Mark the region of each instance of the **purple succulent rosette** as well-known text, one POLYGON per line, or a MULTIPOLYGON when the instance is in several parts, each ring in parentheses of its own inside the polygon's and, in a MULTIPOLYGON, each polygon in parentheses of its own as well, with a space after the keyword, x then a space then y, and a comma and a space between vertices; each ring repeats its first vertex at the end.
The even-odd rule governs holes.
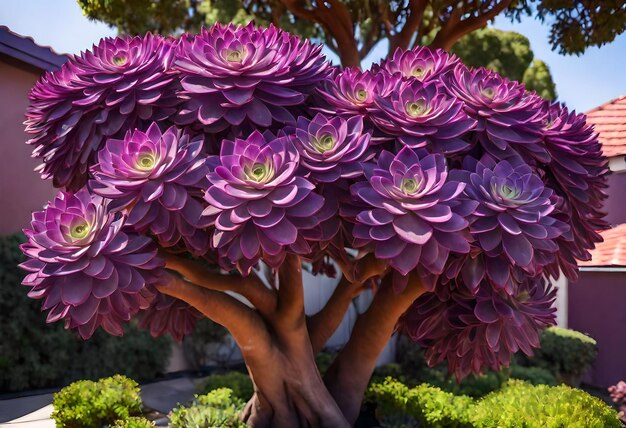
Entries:
POLYGON ((415 150, 405 147, 396 155, 386 151, 381 152, 377 165, 368 165, 365 169, 367 180, 352 185, 351 190, 354 198, 367 204, 368 208, 357 215, 353 233, 357 246, 373 245, 376 257, 389 260, 391 266, 405 276, 419 265, 434 274, 441 274, 450 252, 465 253, 470 251, 469 236, 464 231, 469 223, 457 211, 464 213, 471 212, 475 205, 472 201, 458 199, 466 184, 449 180, 445 157, 440 154, 430 154, 423 150, 415 150))
POLYGON ((66 328, 75 328, 83 338, 88 339, 99 325, 114 336, 123 334, 123 324, 140 310, 145 300, 141 294, 147 286, 158 280, 159 269, 163 266, 163 261, 157 257, 157 248, 149 237, 123 231, 124 216, 107 212, 106 201, 98 196, 92 196, 85 188, 75 194, 62 192, 42 211, 34 212, 30 229, 24 230, 29 241, 21 246, 22 250, 29 259, 19 266, 30 272, 22 283, 30 287, 29 297, 43 299, 42 310, 49 310, 47 322, 64 320, 66 328))
POLYGON ((313 192, 315 186, 305 178, 296 174, 300 156, 287 135, 277 139, 273 134, 255 131, 246 139, 224 140, 216 167, 207 177, 211 184, 204 197, 209 204, 204 213, 215 228, 213 235, 213 245, 224 258, 235 264, 242 273, 247 274, 262 256, 264 261, 272 266, 279 266, 288 250, 300 254, 308 254, 311 250, 301 231, 314 228, 320 221, 316 216, 324 204, 324 198, 313 192))
POLYGON ((310 177, 317 181, 330 183, 342 178, 355 178, 363 173, 360 163, 374 156, 374 152, 366 153, 369 145, 370 134, 363 131, 363 119, 359 116, 353 116, 346 120, 340 117, 328 117, 322 114, 317 114, 311 121, 305 117, 298 118, 293 141, 300 155, 300 165, 310 172, 310 177))
POLYGON ((388 96, 376 96, 376 108, 372 114, 372 118, 377 127, 388 135, 396 136, 402 144, 413 148, 431 146, 434 150, 447 154, 455 153, 470 147, 470 143, 463 138, 476 125, 476 121, 468 116, 463 110, 463 104, 455 98, 448 95, 438 83, 432 82, 424 84, 417 80, 406 80, 399 83, 398 87, 388 96))
POLYGON ((505 79, 493 71, 482 68, 470 69, 459 63, 453 71, 444 76, 446 90, 452 95, 463 101, 467 113, 478 122, 476 129, 480 142, 487 151, 496 157, 505 158, 512 150, 522 153, 529 160, 534 159, 544 163, 549 161, 548 153, 541 141, 542 135, 541 131, 545 113, 541 107, 544 100, 535 94, 527 92, 522 84, 505 79))
POLYGON ((446 52, 441 49, 432 49, 424 46, 421 46, 405 51, 397 48, 392 57, 382 61, 380 65, 375 65, 373 70, 378 71, 382 69, 391 74, 399 73, 403 78, 414 79, 424 82, 431 80, 438 80, 446 73, 451 70, 460 62, 459 58, 446 52))
POLYGON ((157 237, 160 245, 164 247, 172 247, 182 240, 189 252, 195 255, 204 255, 209 248, 208 222, 201 217, 205 206, 202 194, 208 185, 206 178, 209 169, 206 156, 202 154, 203 142, 202 136, 192 138, 187 132, 182 132, 173 126, 162 133, 157 123, 152 123, 145 133, 139 130, 128 131, 123 140, 109 139, 98 155, 99 162, 91 168, 94 179, 89 184, 95 193, 112 200, 111 209, 129 208, 127 225, 144 234, 148 230, 157 237))
POLYGON ((450 288, 440 289, 438 293, 426 293, 420 296, 400 321, 400 328, 426 348, 426 358, 429 365, 433 366, 447 360, 450 373, 455 373, 458 381, 473 372, 480 373, 486 368, 497 370, 510 364, 511 358, 519 350, 532 357, 533 349, 540 346, 538 332, 545 327, 555 324, 556 309, 552 307, 556 297, 556 291, 544 278, 529 278, 519 285, 517 292, 513 295, 497 292, 487 283, 482 283, 476 293, 463 288, 450 288))
POLYGON ((357 68, 349 67, 337 73, 332 79, 328 79, 318 91, 323 101, 327 106, 318 109, 328 114, 335 114, 348 116, 357 115, 367 116, 370 108, 374 105, 375 95, 380 92, 386 93, 391 89, 391 85, 385 85, 381 74, 375 74, 370 71, 362 71, 357 68))
POLYGON ((545 187, 540 177, 526 164, 517 158, 497 162, 489 156, 484 156, 479 162, 468 156, 464 163, 464 172, 455 171, 455 176, 467 184, 464 191, 469 198, 478 202, 478 206, 471 216, 470 231, 486 255, 497 258, 501 255, 505 255, 507 260, 500 259, 487 262, 486 267, 487 274, 494 284, 505 285, 510 281, 509 273, 511 266, 518 266, 532 275, 540 274, 543 266, 554 259, 545 255, 554 253, 559 249, 554 240, 568 231, 570 227, 550 215, 555 208, 553 191, 545 187))
POLYGON ((168 334, 176 341, 181 342, 184 337, 192 333, 195 328, 197 321, 204 317, 201 313, 182 300, 177 299, 157 292, 151 300, 150 305, 140 313, 140 318, 139 326, 144 329, 148 330, 153 337, 161 336, 168 334))
POLYGON ((91 50, 72 58, 58 70, 46 73, 33 88, 29 96, 31 102, 27 112, 26 131, 33 136, 27 143, 34 146, 33 156, 43 160, 39 168, 43 179, 52 178, 55 186, 77 190, 84 185, 87 179, 89 166, 95 161, 96 153, 102 146, 106 138, 125 132, 128 128, 148 119, 155 121, 164 120, 175 111, 176 100, 172 86, 176 75, 168 71, 173 59, 174 41, 149 33, 144 36, 109 38, 104 39, 91 50))
POLYGON ((269 127, 273 121, 284 124, 295 124, 294 113, 319 83, 325 79, 330 71, 329 65, 321 53, 321 46, 312 45, 273 26, 266 29, 257 28, 253 24, 243 27, 217 24, 209 29, 203 29, 200 35, 182 39, 174 67, 181 72, 182 97, 187 99, 177 119, 179 124, 194 124, 198 122, 211 131, 219 131, 231 126, 240 126, 245 122, 257 127, 269 127))
POLYGON ((606 178, 608 171, 608 160, 603 156, 598 137, 584 115, 571 112, 559 103, 546 105, 548 113, 544 121, 544 140, 551 157, 551 179, 548 183, 564 201, 556 206, 556 215, 571 226, 571 236, 565 235, 556 240, 559 245, 558 262, 550 266, 550 273, 557 278, 560 270, 571 280, 577 279, 577 260, 590 260, 591 256, 589 252, 602 239, 597 232, 609 228, 604 218, 605 214, 602 208, 607 195, 604 191, 607 187, 606 178))

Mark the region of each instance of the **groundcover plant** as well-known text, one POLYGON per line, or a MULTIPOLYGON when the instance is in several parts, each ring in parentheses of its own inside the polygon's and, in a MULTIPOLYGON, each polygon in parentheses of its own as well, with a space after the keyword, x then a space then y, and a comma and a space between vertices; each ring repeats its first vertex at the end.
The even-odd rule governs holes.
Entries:
POLYGON ((204 315, 227 327, 240 347, 257 391, 240 417, 251 426, 350 426, 358 415, 363 395, 379 354, 394 331, 401 330, 425 347, 430 365, 446 360, 457 377, 507 365, 512 354, 520 350, 528 354, 539 345, 538 330, 554 322, 554 290, 547 279, 562 274, 575 279, 578 260, 585 260, 600 236, 607 162, 585 117, 526 91, 523 86, 484 69, 470 69, 444 51, 421 47, 396 54, 367 71, 333 68, 320 53, 321 47, 272 27, 216 25, 196 35, 184 34, 176 39, 152 35, 106 39, 55 71, 44 75, 32 90, 26 124, 42 175, 62 190, 43 210, 34 213, 23 249, 30 297, 40 299, 50 322, 61 321, 87 340, 99 326, 114 335, 134 316, 155 335, 169 333, 179 339, 193 330, 196 320, 204 315), (376 292, 369 309, 358 317, 351 337, 322 379, 313 358, 336 329, 353 298, 368 288, 376 292), (332 296, 320 313, 304 315, 302 266, 315 273, 342 277, 332 296))

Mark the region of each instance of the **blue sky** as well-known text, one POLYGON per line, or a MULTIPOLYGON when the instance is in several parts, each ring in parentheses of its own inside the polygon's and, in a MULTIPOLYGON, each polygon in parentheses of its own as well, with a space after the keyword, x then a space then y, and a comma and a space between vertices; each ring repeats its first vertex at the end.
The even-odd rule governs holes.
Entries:
MULTIPOLYGON (((494 23, 495 27, 503 30, 516 31, 528 37, 536 57, 545 61, 549 66, 556 84, 560 100, 578 111, 586 111, 611 99, 626 94, 626 34, 622 34, 612 43, 601 48, 589 48, 583 56, 562 56, 551 50, 547 40, 549 27, 531 18, 526 19, 521 23, 512 23, 504 18, 499 18, 494 23)), ((0 1, 0 25, 5 25, 20 34, 33 37, 37 43, 50 46, 59 52, 75 53, 88 48, 102 37, 115 35, 115 31, 104 24, 92 22, 85 18, 75 0, 31 0, 9 1, 0 1)), ((385 46, 377 46, 366 62, 377 61, 386 51, 385 46)))

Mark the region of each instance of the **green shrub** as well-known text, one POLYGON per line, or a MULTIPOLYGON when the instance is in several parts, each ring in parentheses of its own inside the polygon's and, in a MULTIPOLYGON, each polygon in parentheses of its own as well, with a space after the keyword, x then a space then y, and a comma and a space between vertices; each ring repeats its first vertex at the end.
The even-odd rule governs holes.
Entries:
POLYGON ((563 385, 552 387, 545 385, 531 385, 525 382, 517 380, 511 380, 500 390, 489 394, 474 405, 470 413, 473 426, 477 428, 581 428, 617 428, 621 426, 616 411, 600 400, 583 391, 563 385))
POLYGON ((195 369, 199 369, 207 366, 212 362, 217 363, 221 366, 224 366, 225 361, 221 361, 213 351, 216 349, 214 345, 220 345, 225 343, 228 332, 224 327, 207 318, 203 318, 197 321, 196 326, 191 334, 186 336, 183 341, 183 348, 187 359, 191 362, 195 369))
POLYGON ((232 371, 221 374, 213 374, 207 378, 199 389, 201 394, 206 394, 211 392, 220 388, 227 388, 231 390, 234 397, 241 400, 248 401, 252 396, 254 392, 254 388, 250 377, 246 374, 236 371, 232 371))
POLYGON ((114 423, 110 428, 151 428, 155 426, 154 422, 150 421, 143 417, 131 417, 124 420, 119 420, 114 423))
POLYGON ((335 354, 328 352, 321 352, 316 354, 315 358, 316 364, 320 373, 324 375, 334 360, 335 358, 335 354))
POLYGON ((20 284, 25 274, 17 265, 25 260, 18 246, 25 240, 22 234, 0 237, 0 339, 0 392, 60 386, 81 379, 96 379, 119 373, 137 379, 151 379, 164 372, 171 350, 171 341, 167 338, 153 339, 149 333, 138 329, 134 323, 128 324, 123 337, 112 336, 99 329, 89 341, 82 340, 75 332, 64 330, 62 323, 46 324, 46 315, 41 312, 41 302, 27 297, 28 288, 20 284))
POLYGON ((141 403, 138 384, 132 380, 120 375, 116 375, 108 378, 101 379, 96 382, 87 380, 77 381, 62 389, 54 395, 52 418, 56 421, 57 425, 66 428, 89 428, 100 427, 105 424, 111 424, 118 420, 123 420, 140 413, 141 403))
POLYGON ((515 379, 524 380, 531 384, 535 385, 546 384, 544 385, 554 386, 558 384, 556 377, 547 369, 540 367, 528 367, 517 365, 512 365, 510 369, 510 378, 515 379))
POLYGON ((373 383, 367 391, 366 399, 376 404, 376 412, 382 423, 387 427, 414 426, 416 420, 424 427, 444 427, 457 428, 470 427, 468 411, 474 401, 468 396, 458 396, 426 384, 411 388, 391 378, 387 378, 383 383, 373 383))
POLYGON ((549 327, 540 333, 541 347, 536 351, 535 356, 531 361, 531 365, 537 365, 548 369, 556 376, 558 380, 563 381, 569 384, 576 383, 575 377, 579 377, 587 371, 595 361, 597 354, 597 345, 594 339, 584 334, 577 331, 556 327, 549 327))
POLYGON ((170 414, 170 428, 211 428, 215 427, 242 428, 246 426, 238 418, 239 412, 243 409, 244 401, 234 396, 233 391, 227 388, 221 388, 210 392, 205 395, 196 396, 196 402, 190 406, 180 406, 174 409, 170 414))

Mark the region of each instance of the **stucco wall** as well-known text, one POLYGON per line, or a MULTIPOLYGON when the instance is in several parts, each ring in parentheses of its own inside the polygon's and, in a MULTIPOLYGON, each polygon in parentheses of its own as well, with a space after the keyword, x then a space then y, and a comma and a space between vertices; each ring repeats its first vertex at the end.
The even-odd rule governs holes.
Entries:
POLYGON ((605 203, 604 211, 607 212, 606 218, 610 225, 614 225, 624 223, 626 222, 626 210, 624 204, 625 200, 624 197, 626 186, 626 172, 622 171, 612 173, 609 177, 609 187, 607 190, 609 197, 605 203))
POLYGON ((28 103, 27 94, 38 78, 38 74, 31 69, 21 68, 16 64, 10 63, 0 56, 0 211, 0 234, 8 234, 19 231, 29 223, 32 211, 39 209, 55 194, 50 182, 41 180, 33 168, 39 163, 35 160, 30 158, 31 147, 24 144, 27 138, 24 129, 23 120, 28 103))
POLYGON ((626 301, 626 275, 622 272, 581 272, 579 280, 575 283, 570 283, 568 289, 568 327, 589 334, 598 342, 598 357, 594 366, 585 380, 594 385, 604 388, 626 379, 626 312, 624 308, 626 301))

